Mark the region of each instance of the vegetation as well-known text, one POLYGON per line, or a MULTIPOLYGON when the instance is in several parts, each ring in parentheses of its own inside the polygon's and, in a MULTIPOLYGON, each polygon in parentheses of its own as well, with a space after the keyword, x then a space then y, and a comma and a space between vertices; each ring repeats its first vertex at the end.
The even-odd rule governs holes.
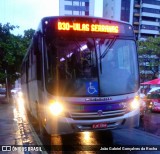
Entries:
POLYGON ((142 81, 149 80, 157 78, 160 73, 159 67, 160 65, 160 37, 155 38, 151 37, 150 37, 145 41, 139 41, 138 44, 139 60, 140 65, 141 77, 142 81), (150 71, 152 73, 145 74, 146 71, 150 71))
POLYGON ((2 84, 6 82, 6 78, 7 76, 9 87, 20 75, 20 69, 22 60, 27 49, 29 45, 31 39, 35 30, 31 29, 24 31, 24 36, 18 35, 17 36, 12 34, 11 31, 12 31, 16 28, 18 28, 18 26, 13 26, 8 23, 4 25, 0 24, 0 59, 1 57, 0 64, 0 83, 2 84))

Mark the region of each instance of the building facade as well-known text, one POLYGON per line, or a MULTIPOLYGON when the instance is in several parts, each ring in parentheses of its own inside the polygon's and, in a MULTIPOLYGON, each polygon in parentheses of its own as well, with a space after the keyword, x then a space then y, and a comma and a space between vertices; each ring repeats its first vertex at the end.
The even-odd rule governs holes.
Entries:
POLYGON ((73 15, 88 16, 94 16, 94 0, 59 0, 59 15, 73 15))
POLYGON ((133 24, 137 40, 146 40, 148 36, 149 37, 156 37, 160 35, 160 0, 103 0, 103 17, 109 18, 117 20, 129 22, 131 24, 133 24))
POLYGON ((134 0, 103 0, 103 17, 112 19, 122 21, 129 22, 131 25, 133 21, 133 10, 134 0))
MULTIPOLYGON (((156 37, 160 36, 160 0, 134 0, 133 20, 133 24, 135 33, 137 40, 147 40, 148 37, 156 37)), ((139 57, 140 63, 140 68, 141 72, 140 73, 142 82, 145 81, 147 81, 159 76, 160 78, 160 74, 157 72, 160 72, 160 67, 158 64, 159 59, 156 55, 152 55, 148 54, 150 55, 145 55, 141 57, 139 57)))
POLYGON ((134 5, 134 10, 133 14, 134 18, 133 19, 133 23, 136 35, 138 40, 144 40, 148 37, 156 37, 160 35, 160 1, 158 0, 135 0, 134 5))

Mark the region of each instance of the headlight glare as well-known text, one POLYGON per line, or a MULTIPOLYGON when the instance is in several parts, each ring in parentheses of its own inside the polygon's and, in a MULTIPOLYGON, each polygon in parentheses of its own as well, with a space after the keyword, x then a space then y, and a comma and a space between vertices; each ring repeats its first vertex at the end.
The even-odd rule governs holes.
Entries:
POLYGON ((17 93, 19 97, 22 97, 23 95, 24 94, 20 91, 17 93))
POLYGON ((56 116, 60 115, 63 111, 63 107, 61 103, 57 102, 53 102, 52 104, 51 102, 49 108, 52 114, 56 116))
POLYGON ((140 106, 140 102, 138 97, 133 98, 135 99, 130 103, 130 108, 133 110, 138 109, 140 106))

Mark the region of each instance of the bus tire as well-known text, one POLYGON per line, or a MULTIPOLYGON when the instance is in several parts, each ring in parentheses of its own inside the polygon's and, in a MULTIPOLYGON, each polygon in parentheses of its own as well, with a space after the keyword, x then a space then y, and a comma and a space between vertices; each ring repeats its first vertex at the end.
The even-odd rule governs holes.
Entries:
POLYGON ((40 139, 42 143, 44 148, 45 148, 45 151, 51 151, 51 149, 49 149, 51 144, 51 135, 47 133, 47 132, 44 125, 43 124, 42 118, 41 115, 41 110, 40 105, 37 101, 36 103, 37 117, 37 132, 38 136, 40 139))

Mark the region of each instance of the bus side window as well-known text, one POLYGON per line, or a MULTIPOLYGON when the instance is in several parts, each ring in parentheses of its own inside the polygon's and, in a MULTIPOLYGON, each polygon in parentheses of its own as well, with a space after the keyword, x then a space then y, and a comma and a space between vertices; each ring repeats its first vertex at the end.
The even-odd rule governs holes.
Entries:
POLYGON ((40 35, 36 35, 34 38, 34 53, 36 56, 36 64, 37 76, 37 80, 42 80, 42 73, 43 67, 42 62, 43 64, 42 59, 43 61, 42 56, 42 39, 40 35))
POLYGON ((38 34, 34 35, 33 39, 33 43, 34 53, 35 55, 39 55, 41 51, 41 38, 39 34, 37 33, 38 34))
POLYGON ((37 64, 36 62, 37 67, 36 65, 37 71, 37 80, 41 80, 42 79, 41 75, 42 77, 42 55, 38 55, 37 58, 37 64))

